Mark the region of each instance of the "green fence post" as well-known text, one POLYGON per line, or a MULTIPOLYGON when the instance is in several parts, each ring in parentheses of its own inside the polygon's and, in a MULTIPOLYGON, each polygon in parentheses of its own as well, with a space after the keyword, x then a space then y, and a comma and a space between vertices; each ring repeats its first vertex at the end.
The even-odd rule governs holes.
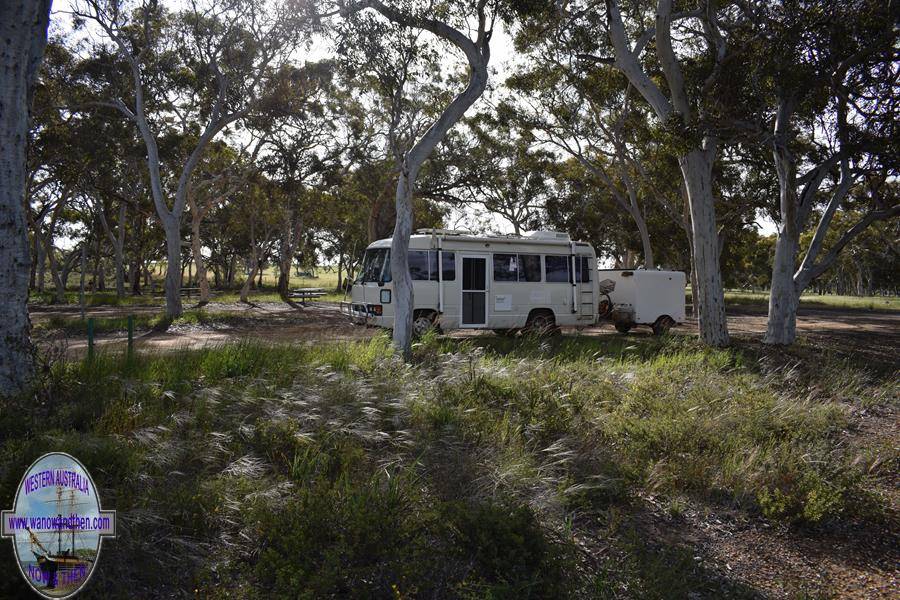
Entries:
POLYGON ((129 314, 127 319, 128 339, 128 356, 130 359, 133 351, 133 341, 134 323, 134 319, 133 315, 129 314))
POLYGON ((89 318, 87 321, 88 348, 88 358, 91 359, 93 358, 94 348, 94 318, 89 318))

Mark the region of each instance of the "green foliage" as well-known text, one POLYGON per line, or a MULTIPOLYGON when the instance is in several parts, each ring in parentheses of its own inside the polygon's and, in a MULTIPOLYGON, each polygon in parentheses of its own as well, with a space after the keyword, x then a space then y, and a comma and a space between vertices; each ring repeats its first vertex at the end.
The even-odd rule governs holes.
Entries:
MULTIPOLYGON (((900 310, 900 298, 889 296, 856 296, 829 294, 818 294, 808 290, 800 298, 800 305, 812 308, 825 308, 857 310, 896 311, 900 310)), ((727 290, 725 294, 726 302, 733 306, 746 305, 767 306, 769 301, 769 294, 765 292, 758 292, 739 290, 727 290)), ((691 301, 691 293, 688 289, 687 296, 687 302, 691 301)))
POLYGON ((112 593, 160 588, 155 572, 178 572, 163 584, 170 593, 192 589, 213 597, 449 597, 454 598, 665 597, 722 591, 741 598, 747 591, 706 572, 686 545, 646 539, 639 523, 643 498, 657 498, 671 519, 699 506, 725 503, 773 520, 811 524, 848 520, 881 522, 891 514, 878 488, 899 461, 889 442, 862 449, 842 441, 855 420, 851 405, 883 406, 891 401, 890 387, 824 355, 837 376, 809 396, 807 378, 764 369, 751 351, 704 349, 688 337, 642 338, 563 336, 554 339, 481 337, 464 340, 428 335, 417 343, 413 365, 394 362, 386 335, 367 342, 305 346, 246 344, 128 358, 100 353, 92 360, 57 365, 48 375, 37 401, 19 400, 0 411, 0 502, 9 502, 23 470, 41 452, 62 448, 83 460, 101 486, 104 503, 136 526, 104 558, 97 582, 112 593), (603 538, 613 553, 587 561, 572 542, 576 539, 603 538))
MULTIPOLYGON (((876 499, 868 498, 863 470, 851 466, 855 455, 836 455, 828 451, 833 436, 847 425, 847 408, 838 402, 799 400, 760 385, 760 377, 743 366, 751 362, 739 352, 702 350, 686 339, 654 340, 626 345, 615 338, 572 338, 539 343, 498 338, 480 342, 489 354, 471 366, 467 379, 435 387, 433 407, 419 407, 419 412, 434 430, 451 425, 476 433, 480 442, 519 452, 518 465, 540 462, 540 450, 565 451, 552 445, 562 438, 579 449, 579 457, 561 489, 569 490, 571 503, 607 502, 621 494, 622 485, 664 495, 688 494, 711 501, 724 495, 749 508, 757 508, 769 517, 818 522, 851 513, 867 519, 878 512, 876 499), (822 457, 810 462, 809 455, 822 457)), ((854 382, 847 380, 834 393, 842 394, 854 382)))
POLYGON ((265 545, 252 571, 266 593, 312 598, 332 596, 382 598, 433 596, 449 597, 514 598, 523 594, 535 598, 556 598, 567 594, 559 550, 547 540, 528 508, 488 504, 469 506, 456 503, 423 503, 414 481, 406 473, 391 473, 355 481, 344 472, 336 479, 319 478, 301 487, 277 513, 262 505, 250 513, 265 545))

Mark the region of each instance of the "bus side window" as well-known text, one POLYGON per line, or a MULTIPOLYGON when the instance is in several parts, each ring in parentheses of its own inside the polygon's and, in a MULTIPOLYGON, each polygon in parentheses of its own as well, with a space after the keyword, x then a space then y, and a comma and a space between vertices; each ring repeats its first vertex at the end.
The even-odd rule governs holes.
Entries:
POLYGON ((427 251, 410 251, 408 255, 408 260, 410 273, 412 280, 429 280, 428 262, 427 251))
MULTIPOLYGON (((455 252, 442 251, 442 281, 455 281, 455 252)), ((439 281, 438 270, 438 250, 431 250, 429 253, 429 272, 431 281, 439 281)))
POLYGON ((518 254, 493 254, 493 277, 494 281, 503 282, 513 282, 518 281, 518 254))
POLYGON ((586 283, 591 281, 589 257, 585 256, 578 256, 575 261, 576 269, 576 282, 586 283))
POLYGON ((442 251, 442 279, 445 281, 455 281, 456 270, 455 263, 455 252, 450 252, 442 251))
POLYGON ((437 256, 438 254, 436 250, 429 250, 428 253, 428 262, 429 280, 434 281, 439 281, 437 266, 437 256))
POLYGON ((555 282, 566 283, 570 282, 569 273, 569 257, 558 255, 545 255, 545 274, 547 282, 555 282))
POLYGON ((520 254, 519 259, 520 268, 519 269, 519 282, 541 282, 541 264, 540 255, 520 254))

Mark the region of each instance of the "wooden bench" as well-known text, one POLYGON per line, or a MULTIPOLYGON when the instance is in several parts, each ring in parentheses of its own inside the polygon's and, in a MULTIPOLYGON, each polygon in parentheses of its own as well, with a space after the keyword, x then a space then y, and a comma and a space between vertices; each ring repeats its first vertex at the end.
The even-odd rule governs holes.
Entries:
POLYGON ((299 288, 291 290, 289 297, 300 300, 300 304, 305 306, 307 300, 321 297, 326 295, 328 293, 322 288, 299 288))

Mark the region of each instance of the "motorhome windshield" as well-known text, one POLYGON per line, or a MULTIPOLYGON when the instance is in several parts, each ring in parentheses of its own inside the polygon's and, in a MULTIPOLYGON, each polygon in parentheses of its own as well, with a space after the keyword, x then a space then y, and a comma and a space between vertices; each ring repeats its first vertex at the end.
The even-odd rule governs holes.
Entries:
POLYGON ((359 278, 359 282, 385 282, 390 280, 389 253, 389 248, 378 248, 366 250, 359 278))

